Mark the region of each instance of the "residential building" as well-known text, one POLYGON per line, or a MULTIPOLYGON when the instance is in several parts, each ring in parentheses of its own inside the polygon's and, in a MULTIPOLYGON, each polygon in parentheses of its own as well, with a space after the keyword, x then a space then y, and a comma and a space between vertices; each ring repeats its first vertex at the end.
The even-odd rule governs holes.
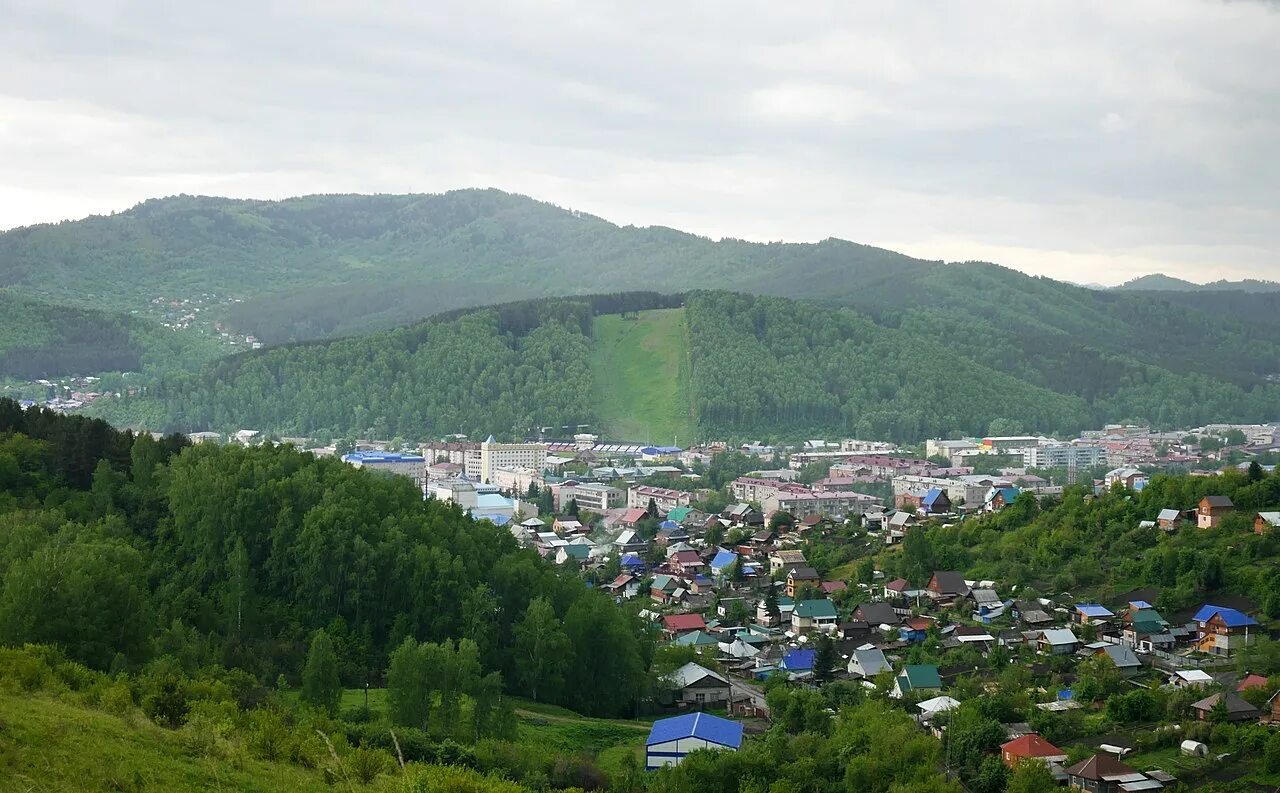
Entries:
POLYGON ((1037 644, 1040 652, 1051 655, 1066 655, 1074 653, 1079 648, 1079 640, 1070 629, 1047 629, 1040 632, 1037 644))
POLYGON ((420 452, 427 461, 433 464, 443 462, 464 466, 461 470, 465 471, 465 464, 469 453, 479 451, 480 445, 472 442, 458 441, 433 441, 421 445, 420 452))
POLYGON ((802 551, 793 549, 776 550, 769 556, 770 566, 770 573, 775 574, 790 567, 807 565, 807 561, 802 551))
POLYGON ((1085 604, 1075 604, 1071 612, 1071 620, 1080 625, 1097 624, 1107 622, 1115 616, 1110 610, 1099 604, 1085 604))
POLYGON ((1106 464, 1106 449, 1101 446, 1060 442, 1051 442, 1029 447, 1023 452, 1023 463, 1025 467, 1045 469, 1052 468, 1086 468, 1106 464))
POLYGON ((741 746, 743 730, 742 724, 704 713, 693 713, 655 721, 646 743, 646 770, 655 770, 665 766, 678 765, 689 752, 701 749, 735 751, 741 746))
POLYGON ((1027 760, 1037 760, 1050 765, 1064 763, 1067 758, 1067 753, 1049 742, 1036 733, 1030 733, 1016 738, 1001 745, 1001 758, 1008 767, 1015 768, 1020 761, 1027 760))
POLYGON ((1235 609, 1206 604, 1199 609, 1192 619, 1197 625, 1197 649, 1203 652, 1224 656, 1229 656, 1252 643, 1256 637, 1258 622, 1248 615, 1235 609))
POLYGON ((420 455, 407 454, 392 452, 358 451, 343 455, 341 459, 356 468, 364 468, 409 477, 420 490, 426 487, 426 469, 425 458, 420 455))
POLYGON ((838 616, 833 602, 825 599, 813 599, 796 601, 790 624, 796 633, 804 633, 815 630, 831 633, 835 631, 837 627, 838 616))
POLYGON ((839 519, 862 515, 872 507, 880 504, 880 500, 872 496, 848 491, 829 491, 817 492, 804 489, 797 491, 790 486, 786 489, 780 489, 760 503, 766 517, 778 512, 782 512, 796 516, 818 515, 826 518, 839 519))
POLYGON ((667 516, 673 509, 690 506, 693 494, 689 492, 665 488, 642 485, 630 488, 627 494, 627 506, 633 508, 647 509, 652 500, 657 508, 659 518, 667 516))
POLYGON ((1138 469, 1130 467, 1122 467, 1110 471, 1104 475, 1104 488, 1109 489, 1117 484, 1135 491, 1140 491, 1145 488, 1148 481, 1147 475, 1138 469))
POLYGON ((1233 692, 1216 693, 1194 703, 1190 706, 1199 721, 1208 721, 1213 718, 1215 709, 1221 707, 1223 717, 1229 722, 1246 721, 1253 721, 1259 718, 1260 710, 1249 703, 1233 692))
POLYGON ((795 598, 804 586, 817 587, 820 583, 821 579, 818 573, 812 567, 804 566, 795 566, 788 571, 786 582, 786 593, 788 597, 795 598))
POLYGON ((892 668, 883 651, 870 645, 855 649, 850 655, 847 670, 850 674, 866 679, 873 678, 881 672, 892 668))
POLYGON ((936 691, 942 688, 941 679, 937 667, 933 665, 908 665, 895 677, 895 684, 890 696, 894 698, 901 698, 907 694, 916 691, 936 691))
POLYGON ((1183 521, 1183 514, 1180 510, 1167 508, 1162 510, 1158 513, 1156 523, 1159 528, 1166 531, 1170 531, 1176 528, 1183 521))
POLYGON ((547 454, 547 445, 542 443, 498 443, 491 434, 479 447, 465 452, 463 462, 467 476, 474 480, 484 482, 494 482, 497 469, 509 467, 542 468, 547 454))
POLYGON ((895 627, 901 623, 902 617, 889 602, 882 601, 859 604, 855 610, 853 616, 855 620, 864 622, 871 626, 876 627, 885 625, 895 627))
POLYGON ((563 483, 557 488, 553 487, 556 510, 564 510, 572 499, 580 508, 600 514, 609 510, 623 507, 626 503, 626 491, 600 483, 583 483, 568 481, 563 483))
POLYGON ((1280 512, 1261 512, 1255 517, 1254 530, 1256 534, 1261 535, 1275 529, 1280 528, 1280 512))
POLYGON ((967 596, 971 589, 958 571, 936 571, 931 578, 926 588, 931 598, 935 600, 948 600, 967 596))
POLYGON ((731 695, 731 687, 728 679, 717 673, 690 661, 671 674, 671 682, 676 690, 676 698, 679 703, 700 708, 726 705, 731 695))
POLYGON ((1066 772, 1070 788, 1091 793, 1121 793, 1123 785, 1135 782, 1146 781, 1147 777, 1107 754, 1096 754, 1091 757, 1067 768, 1066 772))
POLYGON ((1231 499, 1225 496, 1206 496, 1198 503, 1196 511, 1198 528, 1205 529, 1214 528, 1218 526, 1224 516, 1234 511, 1235 507, 1231 499))
POLYGON ((676 614, 666 615, 663 619, 663 630, 668 639, 673 639, 684 633, 697 630, 705 631, 707 627, 702 615, 694 613, 687 614, 676 614))

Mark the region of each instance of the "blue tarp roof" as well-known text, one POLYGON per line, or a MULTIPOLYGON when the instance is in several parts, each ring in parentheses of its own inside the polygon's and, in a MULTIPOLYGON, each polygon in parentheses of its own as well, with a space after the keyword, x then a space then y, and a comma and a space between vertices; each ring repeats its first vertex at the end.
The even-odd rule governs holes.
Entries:
POLYGON ((1225 625, 1229 627, 1241 627, 1257 625, 1257 621, 1246 614, 1235 609, 1206 604, 1199 609, 1193 618, 1197 622, 1206 621, 1210 619, 1216 614, 1221 617, 1225 625))
POLYGON ((644 567, 646 564, 643 559, 633 554, 627 554, 622 557, 620 564, 626 567, 644 567))
POLYGON ((704 713, 693 713, 655 721, 646 743, 648 746, 686 738, 699 738, 723 746, 736 749, 740 747, 742 740, 743 728, 741 723, 704 713))
POLYGON ((1077 604, 1075 607, 1078 612, 1087 617, 1109 617, 1114 616, 1110 610, 1099 604, 1077 604))
POLYGON ((680 525, 674 521, 670 520, 665 520, 660 524, 660 528, 665 529, 669 529, 680 528, 680 525))
POLYGON ((710 564, 711 568, 715 569, 726 568, 733 564, 738 559, 737 554, 726 550, 720 550, 712 560, 710 564))
POLYGON ((791 671, 812 670, 814 667, 816 652, 815 650, 793 650, 784 654, 781 664, 781 668, 791 671))

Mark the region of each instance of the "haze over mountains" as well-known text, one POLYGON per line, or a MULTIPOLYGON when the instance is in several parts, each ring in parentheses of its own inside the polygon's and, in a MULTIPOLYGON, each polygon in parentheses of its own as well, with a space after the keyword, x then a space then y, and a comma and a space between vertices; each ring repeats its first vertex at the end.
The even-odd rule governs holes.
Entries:
POLYGON ((1280 292, 1280 282, 1249 279, 1238 281, 1220 280, 1201 284, 1159 273, 1154 273, 1125 282, 1115 289, 1132 291, 1163 291, 1186 292, 1227 291, 1239 291, 1255 293, 1280 292))
MULTIPOLYGON (((377 334, 443 312, 521 300, 636 291, 714 291, 688 304, 665 340, 694 362, 671 397, 686 432, 861 431, 904 439, 959 431, 982 432, 993 419, 1027 430, 1072 430, 1103 420, 1149 421, 1161 425, 1209 420, 1265 420, 1280 416, 1280 397, 1267 379, 1280 371, 1280 293, 1250 281, 1250 292, 1212 285, 1194 293, 1154 275, 1111 290, 1093 290, 981 262, 942 264, 833 238, 813 245, 713 240, 670 229, 629 227, 496 190, 464 190, 438 195, 312 196, 273 202, 183 196, 150 201, 114 216, 19 229, 0 235, 0 280, 10 300, 42 315, 74 306, 77 327, 97 322, 116 369, 156 360, 150 398, 112 407, 116 420, 186 430, 242 423, 289 432, 353 433, 380 428, 407 435, 480 430, 485 418, 514 433, 535 425, 621 415, 596 385, 579 392, 557 386, 556 378, 595 382, 608 374, 592 371, 593 317, 613 308, 536 308, 515 332, 487 319, 450 316, 425 326, 377 334), (152 327, 145 318, 122 316, 165 300, 218 295, 207 316, 270 345, 378 333, 338 343, 249 353, 202 370, 208 346, 195 346, 183 366, 139 328, 152 327), (493 381, 432 407, 424 389, 483 369, 493 381), (543 352, 545 384, 529 386, 526 343, 541 332, 557 340, 543 352), (807 301, 733 303, 727 291, 807 301), (732 361, 760 372, 731 389, 732 361), (539 312, 580 312, 547 330, 539 312), (299 406, 305 393, 324 406, 319 414, 299 406), (964 394, 991 409, 967 410, 956 397, 964 394), (785 396, 808 377, 805 396, 785 396), (474 371, 453 371, 460 360, 473 360, 474 371), (419 400, 411 416, 400 406, 419 400)), ((40 350, 69 344, 63 324, 45 321, 43 335, 29 323, 0 323, 0 351, 18 349, 24 358, 5 372, 28 377, 43 365, 65 374, 68 365, 40 350)), ((79 331, 76 344, 92 349, 93 332, 79 331)), ((671 307, 656 295, 641 308, 671 307)))

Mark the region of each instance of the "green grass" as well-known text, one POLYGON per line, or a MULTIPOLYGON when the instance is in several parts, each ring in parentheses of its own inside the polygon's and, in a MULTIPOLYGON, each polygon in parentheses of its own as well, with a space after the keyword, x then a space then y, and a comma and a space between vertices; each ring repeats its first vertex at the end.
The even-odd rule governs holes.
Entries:
MULTIPOLYGON (((187 734, 158 727, 137 712, 122 717, 77 706, 39 694, 0 694, 0 791, 76 793, 94 791, 246 791, 268 793, 285 789, 294 793, 332 791, 320 772, 293 765, 258 761, 239 753, 219 757, 194 747, 187 734)), ((398 780, 384 776, 372 785, 359 788, 365 791, 388 791, 398 787, 398 780)))
POLYGON ((601 432, 608 437, 661 444, 689 443, 694 438, 694 419, 689 391, 689 363, 684 308, 641 311, 636 319, 624 319, 620 314, 595 317, 592 365, 595 404, 602 425, 601 432))

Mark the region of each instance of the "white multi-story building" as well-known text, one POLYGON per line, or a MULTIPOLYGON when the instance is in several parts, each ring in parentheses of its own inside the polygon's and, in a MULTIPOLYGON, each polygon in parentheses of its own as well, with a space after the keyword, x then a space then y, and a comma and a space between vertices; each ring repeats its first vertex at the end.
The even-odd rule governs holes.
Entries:
POLYGON ((806 492, 795 492, 779 491, 762 501, 762 510, 767 518, 776 512, 784 512, 800 518, 811 515, 818 515, 828 518, 842 518, 862 515, 872 507, 880 504, 880 500, 869 495, 844 491, 806 492))
POLYGON ((641 485, 630 488, 627 495, 627 506, 630 508, 647 509, 650 498, 654 501, 660 515, 664 516, 674 508, 690 506, 692 501, 692 493, 685 491, 641 485))
POLYGON ((1105 464, 1107 459, 1106 449, 1101 446, 1060 442, 1031 447, 1023 452, 1023 464, 1029 468, 1082 468, 1105 464))
POLYGON ((625 506, 627 493, 621 489, 599 483, 585 483, 567 482, 552 491, 556 494, 556 509, 563 509, 571 499, 576 502, 579 508, 598 513, 625 506))
POLYGON ((530 468, 541 470, 547 455, 547 445, 540 443, 498 443, 491 434, 477 449, 467 451, 464 456, 465 474, 471 479, 482 482, 494 482, 498 468, 530 468))

